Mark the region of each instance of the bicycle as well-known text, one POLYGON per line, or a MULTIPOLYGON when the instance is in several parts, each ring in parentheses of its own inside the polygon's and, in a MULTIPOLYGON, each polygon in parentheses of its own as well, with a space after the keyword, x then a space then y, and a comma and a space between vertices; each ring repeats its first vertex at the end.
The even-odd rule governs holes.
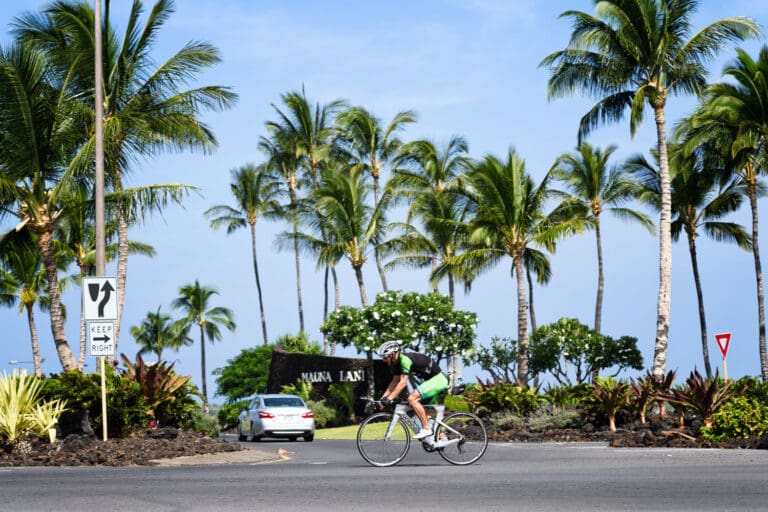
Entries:
MULTIPOLYGON (((421 426, 411 407, 402 401, 397 401, 393 412, 377 412, 364 419, 358 430, 356 440, 358 451, 367 462, 375 466, 383 467, 395 465, 404 459, 410 448, 412 435, 418 432, 421 426)), ((456 412, 445 415, 445 406, 441 404, 423 404, 429 416, 434 416, 432 425, 433 435, 421 440, 422 447, 428 452, 437 452, 446 461, 455 465, 469 465, 480 459, 485 452, 488 442, 487 432, 482 422, 476 415, 466 412, 456 412), (430 415, 430 410, 434 410, 434 415, 430 415)), ((363 399, 379 405, 380 401, 365 397, 363 399)))

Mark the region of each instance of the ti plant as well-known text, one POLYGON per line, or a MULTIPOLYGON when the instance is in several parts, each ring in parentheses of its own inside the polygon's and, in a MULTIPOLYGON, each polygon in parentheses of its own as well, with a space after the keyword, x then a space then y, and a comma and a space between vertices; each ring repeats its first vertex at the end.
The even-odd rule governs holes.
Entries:
POLYGON ((664 417, 666 413, 665 402, 667 397, 671 389, 676 377, 676 371, 671 370, 662 377, 658 378, 649 373, 648 374, 650 381, 654 388, 654 394, 659 406, 659 415, 664 417))
POLYGON ((197 394, 187 385, 193 376, 180 376, 173 371, 174 363, 169 364, 165 361, 149 364, 145 363, 140 354, 137 354, 135 363, 129 360, 125 354, 120 354, 126 368, 122 372, 122 376, 127 379, 136 382, 140 387, 149 407, 148 414, 163 422, 162 411, 172 402, 186 399, 188 394, 192 393, 197 394))
POLYGON ((726 401, 737 394, 736 390, 731 389, 734 381, 730 380, 724 381, 720 379, 717 372, 713 378, 709 379, 705 378, 695 369, 687 379, 685 385, 671 390, 663 397, 669 402, 688 409, 702 418, 703 423, 707 428, 712 428, 712 414, 726 401))
POLYGON ((657 391, 656 381, 652 374, 648 371, 644 377, 637 380, 630 378, 630 387, 634 400, 633 404, 636 411, 642 424, 645 425, 647 421, 647 411, 654 399, 657 391))
POLYGON ((604 378, 598 377, 593 385, 593 391, 594 406, 602 412, 608 415, 609 421, 609 427, 611 432, 616 432, 616 413, 629 403, 629 385, 609 377, 604 378))

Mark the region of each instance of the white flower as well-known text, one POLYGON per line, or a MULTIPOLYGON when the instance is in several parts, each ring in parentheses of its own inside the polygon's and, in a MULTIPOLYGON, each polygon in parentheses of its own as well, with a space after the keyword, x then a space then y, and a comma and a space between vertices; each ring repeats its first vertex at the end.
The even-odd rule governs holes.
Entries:
POLYGON ((420 318, 420 320, 425 321, 427 320, 427 317, 423 315, 420 318))
POLYGON ((378 313, 374 311, 372 316, 373 316, 374 319, 379 320, 380 318, 380 317, 378 313))
POLYGON ((399 317, 401 314, 399 310, 396 310, 391 313, 391 316, 395 317, 399 317))

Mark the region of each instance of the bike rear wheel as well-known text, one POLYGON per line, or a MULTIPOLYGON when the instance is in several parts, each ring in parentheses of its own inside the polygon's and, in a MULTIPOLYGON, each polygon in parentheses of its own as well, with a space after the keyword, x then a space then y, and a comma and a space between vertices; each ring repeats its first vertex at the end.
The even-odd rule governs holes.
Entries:
POLYGON ((463 412, 449 414, 438 427, 437 436, 438 441, 459 439, 458 443, 447 446, 438 450, 440 454, 447 462, 457 465, 467 465, 475 462, 482 457, 487 447, 488 441, 486 430, 481 420, 475 415, 463 412))
POLYGON ((394 465, 401 461, 409 450, 411 438, 408 426, 400 419, 390 428, 393 417, 392 413, 380 412, 370 416, 363 421, 358 429, 356 441, 358 450, 362 457, 370 464, 382 467, 394 465))

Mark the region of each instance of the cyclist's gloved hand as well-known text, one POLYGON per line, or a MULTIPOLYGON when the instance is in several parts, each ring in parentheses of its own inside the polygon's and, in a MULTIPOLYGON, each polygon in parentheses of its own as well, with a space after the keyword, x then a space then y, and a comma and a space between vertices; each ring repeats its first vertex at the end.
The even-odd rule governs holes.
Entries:
POLYGON ((392 402, 387 396, 381 398, 381 404, 385 406, 389 406, 393 403, 392 402))

